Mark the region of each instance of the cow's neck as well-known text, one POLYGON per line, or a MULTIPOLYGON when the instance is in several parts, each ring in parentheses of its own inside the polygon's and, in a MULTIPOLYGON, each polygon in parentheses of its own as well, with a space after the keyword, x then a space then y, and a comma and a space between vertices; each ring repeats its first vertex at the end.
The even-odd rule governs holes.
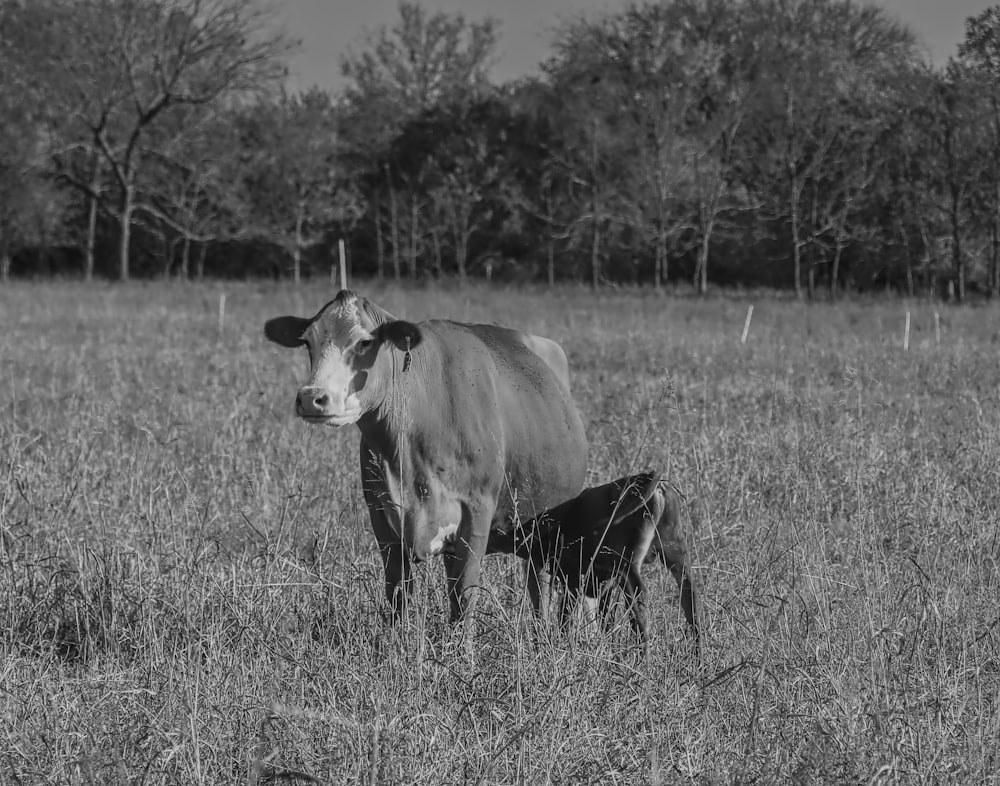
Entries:
POLYGON ((414 443, 423 441, 422 431, 438 427, 435 423, 419 415, 419 410, 423 408, 426 393, 416 381, 418 372, 412 367, 403 372, 404 356, 393 353, 390 361, 392 365, 388 377, 389 381, 380 402, 362 417, 357 423, 367 447, 376 454, 387 469, 394 475, 412 479, 413 459, 411 447, 414 443))

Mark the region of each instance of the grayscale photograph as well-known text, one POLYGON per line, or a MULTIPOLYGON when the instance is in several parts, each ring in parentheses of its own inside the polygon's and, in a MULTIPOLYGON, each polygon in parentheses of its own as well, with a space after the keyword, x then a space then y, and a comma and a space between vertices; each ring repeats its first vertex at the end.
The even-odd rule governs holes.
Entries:
POLYGON ((968 0, 0 0, 0 786, 482 785, 555 786, 1000 784, 1000 3, 968 0))

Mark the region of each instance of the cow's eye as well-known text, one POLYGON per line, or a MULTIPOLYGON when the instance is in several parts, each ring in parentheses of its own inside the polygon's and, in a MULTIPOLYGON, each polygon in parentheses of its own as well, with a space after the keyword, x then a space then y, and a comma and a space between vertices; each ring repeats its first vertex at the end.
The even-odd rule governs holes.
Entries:
POLYGON ((358 352, 365 352, 373 345, 374 341, 371 339, 365 339, 357 342, 356 348, 358 352))

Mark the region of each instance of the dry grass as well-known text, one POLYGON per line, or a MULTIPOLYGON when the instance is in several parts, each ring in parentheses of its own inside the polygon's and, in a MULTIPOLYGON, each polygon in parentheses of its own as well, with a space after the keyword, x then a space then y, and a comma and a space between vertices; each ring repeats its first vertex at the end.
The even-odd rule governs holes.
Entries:
POLYGON ((268 284, 87 286, 14 284, 0 294, 0 783, 471 783, 988 782, 1000 767, 1000 577, 1000 371, 995 316, 989 309, 942 309, 941 343, 936 343, 932 305, 876 302, 814 307, 758 298, 748 343, 739 344, 747 302, 615 293, 363 288, 399 316, 498 321, 553 337, 567 348, 591 444, 591 476, 596 483, 648 466, 663 465, 690 499, 690 546, 701 591, 706 651, 699 667, 685 641, 673 581, 662 571, 650 576, 652 645, 645 657, 618 637, 538 631, 525 608, 515 561, 491 558, 480 634, 471 658, 448 629, 440 565, 421 569, 412 614, 398 630, 381 622, 381 570, 360 502, 356 432, 311 429, 292 417, 291 402, 306 360, 265 343, 261 322, 277 313, 312 313, 326 297, 325 287, 295 289, 268 284), (909 353, 902 352, 903 313, 914 316, 909 353), (226 324, 218 325, 218 296, 227 294, 226 324))

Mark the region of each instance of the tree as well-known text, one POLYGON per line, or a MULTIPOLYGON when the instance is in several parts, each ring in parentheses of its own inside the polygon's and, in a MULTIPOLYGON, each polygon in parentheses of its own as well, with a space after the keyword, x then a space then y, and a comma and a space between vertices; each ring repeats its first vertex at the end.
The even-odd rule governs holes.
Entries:
POLYGON ((860 86, 878 78, 886 64, 913 57, 912 34, 888 20, 877 6, 858 6, 851 0, 749 0, 747 17, 761 51, 768 54, 759 64, 757 100, 740 159, 744 182, 770 206, 772 219, 787 223, 792 261, 792 278, 796 295, 802 297, 805 282, 813 296, 815 261, 803 283, 804 251, 816 247, 818 207, 813 201, 822 191, 819 184, 839 178, 838 167, 862 155, 868 134, 859 134, 853 121, 862 114, 844 111, 882 88, 879 84, 858 94, 860 86))
MULTIPOLYGON (((460 106, 489 89, 488 73, 494 59, 497 41, 497 21, 490 19, 469 24, 462 14, 429 13, 416 2, 400 2, 398 22, 394 26, 381 28, 367 40, 367 48, 359 53, 350 53, 342 60, 341 69, 347 84, 345 91, 344 147, 351 170, 363 187, 377 238, 379 272, 384 269, 383 213, 389 212, 389 235, 396 278, 401 275, 401 258, 406 244, 402 240, 399 204, 402 174, 387 159, 395 140, 409 121, 437 107, 460 106)), ((410 257, 418 231, 419 200, 410 186, 410 257)), ((411 271, 416 261, 411 258, 411 271)))
MULTIPOLYGON (((20 248, 31 245, 44 245, 62 228, 65 200, 46 172, 46 143, 38 112, 39 105, 28 64, 20 58, 14 38, 7 33, 0 38, 0 70, 6 75, 0 82, 0 282, 6 282, 10 274, 12 257, 20 248)), ((27 11, 21 4, 0 3, 0 30, 15 30, 22 24, 27 11)))
POLYGON ((556 55, 542 67, 549 85, 559 134, 549 149, 552 169, 560 172, 560 180, 571 195, 574 214, 568 225, 570 240, 583 247, 589 245, 590 279, 592 288, 597 289, 604 275, 603 266, 605 231, 622 214, 619 184, 627 159, 620 148, 625 137, 617 132, 618 115, 610 109, 614 99, 611 93, 603 90, 601 68, 592 56, 596 49, 595 40, 601 37, 602 29, 582 22, 564 28, 556 42, 556 55))
POLYGON ((671 241, 688 229, 690 216, 683 206, 691 178, 689 166, 694 139, 684 132, 697 103, 696 83, 688 70, 692 57, 678 21, 680 3, 629 7, 623 14, 605 18, 602 24, 588 27, 583 43, 593 61, 595 87, 607 96, 605 123, 630 143, 624 157, 634 165, 621 170, 630 174, 629 185, 621 190, 630 224, 640 232, 650 234, 654 251, 653 284, 658 287, 668 278, 667 258, 671 241))
POLYGON ((63 196, 38 167, 37 140, 12 133, 12 124, 0 119, 0 282, 6 282, 10 274, 12 257, 21 248, 28 246, 43 246, 49 244, 61 229, 65 202, 63 196))
POLYGON ((146 150, 149 162, 144 191, 141 195, 142 213, 152 215, 168 236, 167 245, 171 250, 165 261, 164 272, 170 273, 174 245, 180 244, 179 276, 190 278, 192 249, 197 243, 199 252, 195 264, 194 277, 203 277, 205 255, 209 243, 241 236, 248 219, 240 191, 232 187, 244 175, 245 167, 236 131, 238 111, 219 112, 201 107, 189 107, 187 111, 174 111, 168 119, 172 128, 165 123, 154 144, 146 150))
POLYGON ((323 238, 334 221, 350 225, 357 217, 361 207, 353 190, 337 173, 337 117, 330 96, 317 88, 298 96, 283 96, 278 103, 262 102, 246 108, 240 121, 242 129, 241 146, 248 158, 243 182, 248 215, 247 222, 257 234, 285 249, 292 259, 292 275, 295 282, 300 281, 303 251, 323 238))
MULTIPOLYGON (((653 252, 653 283, 658 286, 668 278, 668 259, 684 241, 698 246, 695 279, 702 292, 707 285, 708 253, 720 215, 732 202, 726 199, 735 141, 746 114, 749 42, 744 42, 739 8, 721 0, 673 0, 661 3, 646 3, 592 20, 582 19, 564 28, 557 43, 557 55, 546 66, 555 94, 570 95, 575 87, 580 93, 579 117, 566 123, 567 127, 590 128, 589 157, 592 166, 601 155, 609 162, 602 188, 595 188, 591 204, 613 213, 653 252)), ((577 145, 577 178, 586 181, 594 176, 586 171, 586 143, 577 145)))
MULTIPOLYGON (((450 250, 455 269, 462 280, 467 274, 475 241, 489 227, 496 236, 508 210, 502 196, 507 189, 509 139, 516 135, 515 120, 506 101, 499 97, 487 96, 478 100, 443 106, 427 111, 407 124, 393 146, 389 164, 406 184, 412 204, 421 204, 427 211, 426 226, 434 244, 437 266, 440 272, 442 249, 450 250)), ((415 210, 411 219, 414 225, 417 215, 415 210)))
POLYGON ((563 122, 562 109, 553 89, 545 80, 530 78, 515 86, 508 97, 512 113, 517 119, 516 131, 508 137, 506 166, 509 176, 502 196, 512 216, 516 216, 525 226, 524 231, 532 237, 537 231, 544 234, 546 276, 550 287, 555 284, 557 272, 556 261, 556 244, 570 237, 574 210, 572 175, 567 165, 570 156, 563 148, 563 122))
POLYGON ((50 120, 62 143, 55 157, 66 180, 96 199, 90 179, 81 179, 63 156, 78 149, 96 149, 117 186, 117 202, 112 210, 119 223, 119 276, 128 279, 131 233, 142 176, 148 161, 143 145, 168 114, 183 107, 209 106, 264 89, 284 75, 281 58, 290 48, 285 39, 270 29, 270 18, 250 0, 36 0, 19 33, 22 61, 35 64, 36 84, 51 108, 50 120))
POLYGON ((987 289, 991 297, 1000 296, 1000 6, 993 6, 966 20, 965 38, 959 46, 958 56, 950 67, 953 77, 969 84, 980 101, 985 97, 985 111, 981 112, 982 123, 985 133, 982 175, 979 191, 981 198, 976 202, 982 207, 989 230, 990 248, 987 289))
POLYGON ((932 193, 937 196, 938 205, 946 220, 953 269, 955 296, 959 302, 965 301, 967 274, 965 239, 968 229, 965 225, 965 219, 969 214, 981 165, 975 119, 978 100, 974 86, 963 80, 960 69, 956 69, 953 64, 943 72, 936 74, 922 111, 918 116, 928 136, 933 166, 931 173, 932 193))

